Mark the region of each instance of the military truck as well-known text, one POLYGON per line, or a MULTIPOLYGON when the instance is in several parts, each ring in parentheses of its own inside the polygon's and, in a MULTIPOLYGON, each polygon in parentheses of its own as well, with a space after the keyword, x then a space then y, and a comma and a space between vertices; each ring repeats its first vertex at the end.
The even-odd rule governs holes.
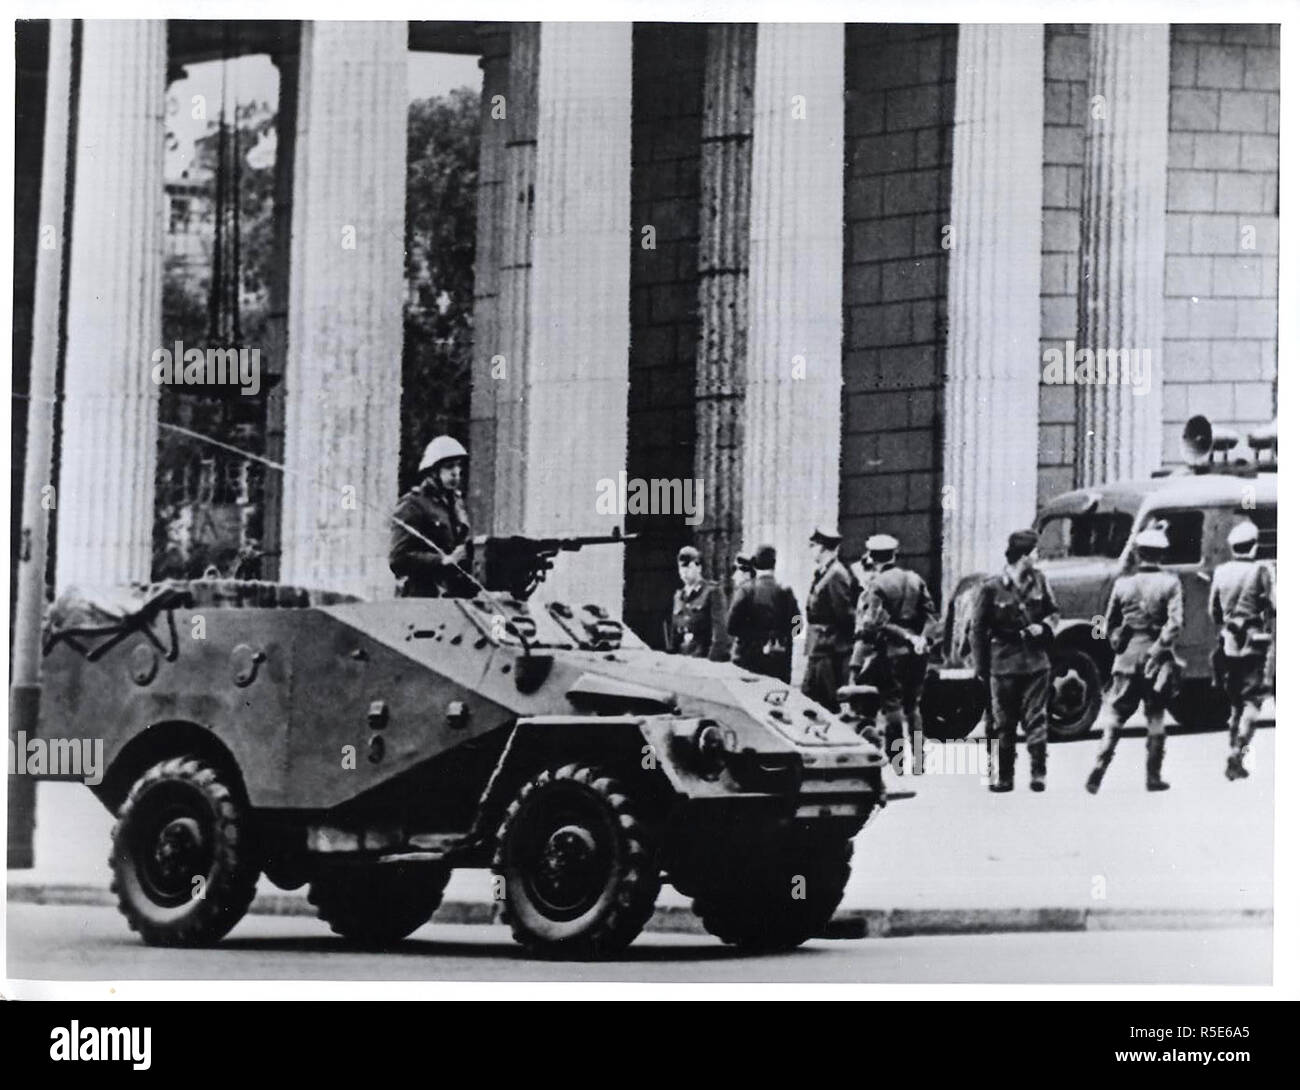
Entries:
POLYGON ((654 652, 603 609, 531 597, 555 553, 587 542, 509 538, 476 542, 474 597, 367 601, 271 583, 221 580, 154 586, 118 608, 85 594, 61 597, 46 633, 41 735, 103 740, 106 772, 92 791, 116 817, 109 864, 120 910, 146 943, 162 945, 208 945, 224 936, 248 909, 260 874, 284 890, 306 886, 320 917, 347 940, 378 947, 400 941, 432 917, 454 868, 491 868, 501 914, 519 942, 537 955, 588 958, 615 955, 642 931, 665 879, 688 895, 707 929, 727 943, 763 951, 794 947, 823 930, 843 894, 855 835, 884 802, 881 752, 858 735, 852 715, 831 715, 786 684, 724 664, 654 652))
MULTIPOLYGON (((1060 605, 1062 621, 1053 646, 1053 674, 1049 710, 1050 731, 1056 740, 1085 735, 1097 718, 1114 655, 1105 637, 1103 617, 1113 583, 1136 565, 1135 537, 1152 524, 1162 524, 1171 543, 1165 566, 1180 576, 1184 601, 1184 628, 1175 652, 1185 665, 1182 688, 1170 711, 1181 725, 1225 726, 1229 710, 1223 694, 1211 685, 1210 656, 1217 638, 1208 614, 1208 593, 1214 568, 1229 558, 1227 533, 1239 522, 1249 518, 1260 530, 1258 557, 1277 562, 1277 437, 1275 424, 1247 435, 1248 456, 1239 452, 1240 438, 1229 429, 1215 428, 1204 416, 1189 419, 1183 434, 1184 464, 1159 470, 1151 477, 1068 491, 1047 502, 1037 516, 1041 563, 1060 605)), ((959 678, 972 667, 969 634, 973 602, 986 573, 964 577, 955 589, 946 616, 942 652, 948 677, 959 678)), ((979 699, 968 701, 958 729, 969 733, 985 711, 979 699)))

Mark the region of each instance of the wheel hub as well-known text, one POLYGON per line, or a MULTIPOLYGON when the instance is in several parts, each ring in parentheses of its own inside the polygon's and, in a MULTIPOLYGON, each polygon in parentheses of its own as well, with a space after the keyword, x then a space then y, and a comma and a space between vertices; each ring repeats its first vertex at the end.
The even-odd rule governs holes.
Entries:
POLYGON ((546 902, 555 909, 566 910, 577 907, 598 891, 602 875, 599 865, 597 841, 589 829, 577 824, 565 824, 554 829, 543 844, 536 871, 536 888, 546 902))
POLYGON ((192 818, 175 818, 160 829, 154 846, 153 857, 158 877, 166 884, 185 883, 195 872, 195 865, 201 853, 202 835, 197 822, 192 818))

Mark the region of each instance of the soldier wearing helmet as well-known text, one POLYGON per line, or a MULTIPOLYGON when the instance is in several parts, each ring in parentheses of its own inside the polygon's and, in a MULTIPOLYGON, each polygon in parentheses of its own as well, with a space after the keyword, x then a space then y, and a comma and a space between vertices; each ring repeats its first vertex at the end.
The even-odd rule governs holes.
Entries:
POLYGON ((1209 610, 1213 624, 1219 633, 1215 675, 1231 704, 1230 749, 1226 771, 1228 780, 1244 779, 1248 774, 1243 762, 1266 696, 1265 660, 1271 642, 1270 623, 1274 615, 1273 578, 1269 567, 1257 559, 1258 529, 1249 519, 1236 525, 1227 536, 1233 558, 1215 568, 1210 591, 1209 610))
POLYGON ((400 499, 393 517, 389 557, 390 568, 401 581, 401 595, 409 597, 471 597, 477 588, 465 573, 470 529, 463 498, 468 452, 460 442, 448 435, 439 435, 428 444, 419 464, 420 482, 400 499))
POLYGON ((916 744, 922 729, 919 706, 926 670, 926 629, 937 617, 937 608, 921 575, 896 565, 899 541, 889 534, 875 534, 865 542, 872 569, 857 604, 853 665, 859 681, 878 686, 886 729, 887 755, 896 768, 900 768, 905 739, 912 747, 912 767, 914 774, 923 771, 923 755, 916 744))
POLYGON ((1164 716, 1177 684, 1179 664, 1173 652, 1183 624, 1183 597, 1180 579, 1159 567, 1169 543, 1164 530, 1154 525, 1140 532, 1136 539, 1138 570, 1118 578, 1111 593, 1105 616, 1106 635, 1115 653, 1110 687, 1099 721, 1104 736, 1094 767, 1085 785, 1089 793, 1096 794, 1117 747, 1121 729, 1142 704, 1147 724, 1147 791, 1164 791, 1170 786, 1161 777, 1165 748, 1164 716))

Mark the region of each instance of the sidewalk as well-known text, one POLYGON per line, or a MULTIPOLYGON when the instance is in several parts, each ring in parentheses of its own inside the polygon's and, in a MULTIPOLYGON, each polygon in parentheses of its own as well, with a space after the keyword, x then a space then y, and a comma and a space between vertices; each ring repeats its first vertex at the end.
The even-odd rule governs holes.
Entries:
MULTIPOLYGON (((1252 778, 1230 784, 1223 775, 1226 733, 1177 736, 1170 738, 1164 774, 1174 789, 1159 795, 1144 791, 1144 745, 1139 737, 1124 738, 1100 795, 1088 796, 1083 789, 1095 742, 1060 744, 1050 749, 1048 792, 1028 792, 1026 757, 1019 758, 1020 784, 1011 795, 993 795, 972 775, 901 777, 885 772, 890 791, 917 793, 891 802, 858 837, 852 874, 832 932, 845 937, 977 931, 1272 926, 1273 796, 1273 731, 1257 734, 1252 778)), ((107 859, 111 818, 83 786, 43 783, 38 794, 37 868, 8 871, 9 900, 40 903, 109 904, 107 859)), ((489 922, 494 916, 488 871, 456 871, 435 919, 448 922, 489 922)), ((650 928, 673 931, 699 931, 687 899, 666 886, 650 928)), ((252 912, 315 915, 302 890, 285 893, 263 880, 252 912)))

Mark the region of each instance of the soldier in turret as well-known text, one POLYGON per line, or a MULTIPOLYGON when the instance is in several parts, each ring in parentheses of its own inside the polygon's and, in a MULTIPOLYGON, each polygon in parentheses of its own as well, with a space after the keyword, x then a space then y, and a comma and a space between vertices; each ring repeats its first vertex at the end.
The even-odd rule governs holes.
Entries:
POLYGON ((1098 721, 1103 733, 1102 744, 1085 789, 1096 794, 1116 749, 1123 726, 1142 704, 1147 722, 1147 791, 1164 791, 1170 787, 1161 776, 1165 749, 1164 715, 1177 687, 1179 666, 1173 649, 1183 627, 1183 595, 1179 578, 1159 566, 1169 545, 1165 532, 1156 526, 1143 530, 1136 538, 1138 571, 1120 577, 1114 584, 1105 614, 1106 634, 1116 655, 1112 668, 1111 686, 1098 721))
POLYGON ((468 559, 470 528, 463 498, 469 451, 453 437, 441 434, 428 444, 419 463, 420 482, 400 498, 393 516, 389 557, 390 570, 400 579, 400 594, 404 597, 471 597, 477 589, 465 570, 468 559))
POLYGON ((1219 636, 1216 674, 1231 704, 1230 749, 1226 771, 1229 781, 1248 777, 1244 762, 1267 691, 1265 663, 1271 641, 1269 626, 1274 614, 1273 577, 1269 567, 1257 559, 1258 529, 1249 519, 1232 528, 1227 538, 1233 557, 1215 570, 1209 596, 1209 612, 1219 636))

